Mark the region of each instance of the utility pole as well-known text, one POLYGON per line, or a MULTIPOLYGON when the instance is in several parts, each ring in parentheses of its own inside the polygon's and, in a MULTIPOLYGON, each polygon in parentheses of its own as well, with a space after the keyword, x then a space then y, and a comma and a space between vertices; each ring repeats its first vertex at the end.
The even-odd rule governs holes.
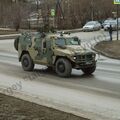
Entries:
POLYGON ((117 9, 116 8, 117 14, 117 40, 119 40, 119 35, 118 26, 119 22, 118 24, 118 18, 119 10, 120 0, 114 0, 114 5, 116 5, 117 9))

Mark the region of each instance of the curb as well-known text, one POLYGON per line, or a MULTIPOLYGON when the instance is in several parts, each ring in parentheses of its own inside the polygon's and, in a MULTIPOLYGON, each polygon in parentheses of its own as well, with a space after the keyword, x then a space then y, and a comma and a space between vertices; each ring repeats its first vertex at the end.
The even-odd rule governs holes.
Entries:
MULTIPOLYGON (((11 34, 9 35, 0 35, 0 40, 10 39, 14 39, 21 34, 11 34)), ((56 32, 63 32, 64 31, 66 33, 71 33, 82 32, 82 27, 81 29, 77 29, 67 30, 60 30, 56 32)))
POLYGON ((0 35, 0 40, 10 39, 14 39, 21 34, 14 34, 12 35, 4 35, 6 36, 0 35))
POLYGON ((58 32, 64 32, 62 31, 67 32, 74 33, 78 32, 82 32, 82 27, 81 29, 77 29, 67 30, 58 30, 58 32))

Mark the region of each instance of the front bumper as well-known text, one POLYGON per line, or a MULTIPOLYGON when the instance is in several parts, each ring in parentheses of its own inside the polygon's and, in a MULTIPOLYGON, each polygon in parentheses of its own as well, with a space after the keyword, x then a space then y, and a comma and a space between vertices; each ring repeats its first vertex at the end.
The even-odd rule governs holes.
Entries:
POLYGON ((93 28, 83 28, 83 31, 93 31, 95 29, 93 28))
POLYGON ((74 64, 73 68, 76 69, 88 68, 89 67, 96 66, 96 62, 98 61, 88 61, 90 62, 86 62, 74 63, 74 64))
POLYGON ((73 68, 78 69, 84 68, 87 67, 85 68, 95 66, 97 61, 95 59, 96 55, 94 54, 86 54, 84 55, 76 55, 74 58, 73 64, 73 68))

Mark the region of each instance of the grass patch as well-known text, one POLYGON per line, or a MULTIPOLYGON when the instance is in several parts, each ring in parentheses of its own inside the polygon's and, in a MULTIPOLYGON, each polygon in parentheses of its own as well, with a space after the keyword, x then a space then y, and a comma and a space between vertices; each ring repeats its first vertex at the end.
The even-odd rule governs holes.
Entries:
POLYGON ((109 41, 103 41, 99 43, 94 47, 96 50, 97 52, 98 50, 101 54, 106 55, 109 57, 116 58, 116 59, 120 59, 120 40, 118 41, 111 41, 113 42, 109 41))

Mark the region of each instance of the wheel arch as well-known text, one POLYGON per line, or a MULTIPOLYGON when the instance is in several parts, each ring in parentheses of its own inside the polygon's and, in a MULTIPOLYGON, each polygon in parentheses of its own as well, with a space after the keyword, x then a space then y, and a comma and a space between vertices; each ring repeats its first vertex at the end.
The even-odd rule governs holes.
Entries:
POLYGON ((14 47, 17 52, 18 50, 18 45, 20 40, 20 36, 17 36, 14 41, 14 47))

